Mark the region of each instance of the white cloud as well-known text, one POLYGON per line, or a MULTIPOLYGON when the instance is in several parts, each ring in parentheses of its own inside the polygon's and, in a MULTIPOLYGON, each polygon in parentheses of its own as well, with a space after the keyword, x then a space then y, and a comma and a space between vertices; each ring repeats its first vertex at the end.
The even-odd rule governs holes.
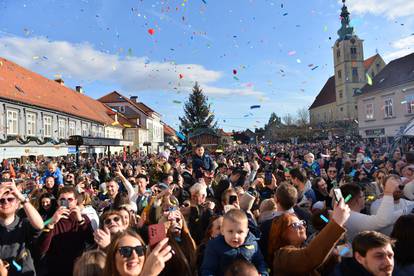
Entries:
POLYGON ((385 54, 384 59, 388 62, 395 59, 399 58, 412 53, 414 52, 414 36, 407 36, 409 37, 402 38, 392 43, 391 45, 395 50, 391 52, 385 54))
MULTIPOLYGON (((389 19, 393 19, 406 16, 414 15, 414 0, 349 0, 345 2, 348 7, 348 9, 351 13, 364 14, 369 13, 377 15, 383 15, 389 19)), ((343 1, 338 0, 339 3, 343 1)))
POLYGON ((172 62, 159 62, 149 61, 147 57, 136 57, 131 55, 124 58, 117 55, 97 50, 89 43, 72 44, 66 41, 49 41, 43 37, 24 38, 13 36, 2 36, 0 40, 0 56, 15 62, 20 65, 47 76, 52 76, 56 74, 61 74, 63 78, 75 78, 78 82, 82 80, 91 82, 98 81, 113 84, 128 92, 171 90, 190 91, 195 81, 199 82, 206 94, 221 95, 262 96, 264 92, 256 91, 253 87, 230 88, 217 87, 213 85, 223 77, 223 72, 209 70, 198 64, 176 64, 172 62))

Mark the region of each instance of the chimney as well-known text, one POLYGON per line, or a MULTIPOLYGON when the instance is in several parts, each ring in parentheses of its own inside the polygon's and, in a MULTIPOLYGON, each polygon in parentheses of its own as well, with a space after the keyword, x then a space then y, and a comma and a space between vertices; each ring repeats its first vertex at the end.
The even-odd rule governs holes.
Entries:
POLYGON ((139 97, 136 96, 130 96, 130 100, 134 102, 137 102, 137 98, 139 97))
POLYGON ((55 81, 63 86, 65 85, 64 82, 65 81, 61 78, 57 78, 56 80, 55 78, 55 81))
POLYGON ((84 94, 84 90, 83 90, 82 86, 76 86, 76 91, 81 94, 84 94))

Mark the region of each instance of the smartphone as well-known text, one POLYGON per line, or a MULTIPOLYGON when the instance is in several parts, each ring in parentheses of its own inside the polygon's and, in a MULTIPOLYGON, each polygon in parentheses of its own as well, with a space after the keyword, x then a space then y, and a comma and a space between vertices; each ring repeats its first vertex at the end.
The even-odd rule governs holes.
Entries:
POLYGON ((148 229, 149 245, 152 249, 153 248, 162 240, 166 237, 166 233, 164 224, 160 224, 153 224, 148 226, 148 229))
POLYGON ((62 207, 69 208, 69 204, 68 200, 64 199, 66 200, 61 200, 60 202, 62 207))
POLYGON ((272 182, 272 173, 269 169, 269 171, 266 171, 265 174, 264 184, 266 185, 270 185, 272 182))
POLYGON ((237 196, 235 195, 230 195, 229 198, 229 205, 231 205, 236 202, 237 202, 237 196))
POLYGON ((340 188, 333 188, 333 190, 335 198, 335 199, 337 202, 341 201, 339 200, 343 198, 342 192, 341 192, 340 188))

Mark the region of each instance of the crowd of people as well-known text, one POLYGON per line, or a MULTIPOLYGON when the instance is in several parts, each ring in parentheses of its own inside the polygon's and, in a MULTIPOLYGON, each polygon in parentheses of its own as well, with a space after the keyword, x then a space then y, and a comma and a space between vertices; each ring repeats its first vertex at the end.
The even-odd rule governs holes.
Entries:
POLYGON ((0 275, 24 275, 127 276, 184 275, 188 276, 233 275, 414 275, 414 151, 389 150, 380 144, 368 145, 355 141, 346 141, 341 143, 323 142, 303 144, 275 144, 241 145, 227 148, 224 152, 207 152, 202 145, 196 145, 189 154, 170 150, 148 155, 122 154, 99 158, 92 156, 81 158, 77 164, 72 156, 26 162, 3 160, 0 167, 1 176, 0 195, 0 275))

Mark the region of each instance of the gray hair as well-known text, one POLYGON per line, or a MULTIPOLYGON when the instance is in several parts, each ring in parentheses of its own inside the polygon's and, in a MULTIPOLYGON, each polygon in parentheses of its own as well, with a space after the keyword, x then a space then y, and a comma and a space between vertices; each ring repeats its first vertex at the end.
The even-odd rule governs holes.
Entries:
POLYGON ((207 188, 205 184, 201 183, 196 183, 192 186, 191 186, 189 190, 191 194, 195 194, 198 193, 203 195, 207 195, 207 188))

